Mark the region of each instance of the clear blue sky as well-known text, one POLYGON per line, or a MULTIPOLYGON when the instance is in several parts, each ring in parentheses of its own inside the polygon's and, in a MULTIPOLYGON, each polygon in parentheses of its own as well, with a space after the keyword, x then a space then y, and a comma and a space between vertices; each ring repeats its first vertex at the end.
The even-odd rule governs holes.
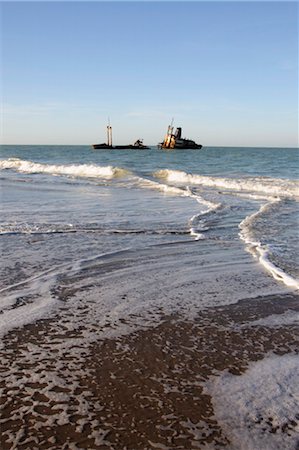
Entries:
POLYGON ((161 140, 172 117, 175 125, 183 127, 183 134, 205 145, 244 146, 298 146, 298 4, 294 2, 123 2, 2 2, 2 80, 4 111, 3 127, 4 143, 15 144, 88 144, 106 141, 107 116, 112 122, 115 143, 129 143, 140 137, 148 144, 156 144, 161 140))

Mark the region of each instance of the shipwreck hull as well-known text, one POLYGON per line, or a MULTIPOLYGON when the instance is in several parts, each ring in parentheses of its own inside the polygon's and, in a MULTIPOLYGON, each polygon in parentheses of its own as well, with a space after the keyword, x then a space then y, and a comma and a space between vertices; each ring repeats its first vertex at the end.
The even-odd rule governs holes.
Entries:
POLYGON ((177 127, 175 133, 173 133, 173 128, 172 124, 167 127, 169 128, 168 129, 166 135, 163 142, 159 145, 160 148, 165 149, 171 150, 174 149, 201 149, 203 145, 199 144, 198 144, 194 141, 190 139, 182 138, 182 129, 181 127, 177 127))

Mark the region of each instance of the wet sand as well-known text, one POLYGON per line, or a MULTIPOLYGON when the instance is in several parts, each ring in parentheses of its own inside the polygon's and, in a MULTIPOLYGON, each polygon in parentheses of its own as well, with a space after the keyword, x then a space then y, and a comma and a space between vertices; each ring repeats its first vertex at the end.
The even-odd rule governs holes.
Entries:
MULTIPOLYGON (((280 355, 299 352, 299 327, 295 324, 272 326, 255 323, 260 319, 299 310, 298 296, 292 293, 240 301, 236 304, 209 308, 199 312, 195 320, 187 320, 179 315, 167 316, 154 328, 145 328, 123 337, 95 342, 88 348, 77 347, 76 340, 83 330, 69 331, 66 326, 58 331, 53 326, 54 320, 45 320, 10 333, 5 339, 5 348, 0 350, 2 364, 1 373, 1 449, 125 449, 129 450, 164 449, 213 449, 230 448, 230 441, 216 419, 211 398, 204 389, 204 384, 211 376, 228 371, 237 376, 245 371, 250 362, 263 359, 268 352, 280 355), (66 353, 60 343, 67 340, 74 343, 66 353)), ((264 425, 265 433, 288 433, 295 429, 296 423, 288 423, 275 430, 268 417, 260 418, 264 425)))

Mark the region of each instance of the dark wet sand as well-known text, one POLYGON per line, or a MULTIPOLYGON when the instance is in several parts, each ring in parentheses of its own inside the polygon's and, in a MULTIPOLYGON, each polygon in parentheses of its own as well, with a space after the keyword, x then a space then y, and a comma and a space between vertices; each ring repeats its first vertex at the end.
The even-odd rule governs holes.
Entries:
MULTIPOLYGON (((207 309, 199 314, 194 320, 187 321, 179 316, 165 317, 162 323, 155 328, 140 330, 120 339, 102 341, 92 345, 84 359, 76 361, 76 354, 68 353, 59 369, 54 344, 56 339, 68 339, 74 336, 66 330, 65 334, 53 336, 53 348, 47 344, 48 354, 35 365, 23 356, 33 345, 39 348, 52 332, 51 321, 43 321, 10 334, 5 341, 5 350, 0 351, 6 362, 1 372, 1 449, 116 449, 138 450, 155 449, 204 449, 206 444, 215 449, 229 447, 229 441, 214 418, 211 398, 203 393, 202 384, 213 374, 225 370, 237 375, 243 372, 250 362, 262 359, 268 351, 280 355, 299 351, 299 326, 293 325, 276 327, 250 326, 250 322, 275 314, 282 314, 289 310, 299 311, 299 297, 293 293, 241 301, 237 304, 207 309), (48 384, 57 374, 65 383, 48 384), (56 398, 48 395, 56 390, 67 397, 56 398), (18 434, 17 445, 12 444, 18 434), (30 379, 30 372, 36 374, 30 379)), ((268 423, 265 432, 275 432, 268 423)))

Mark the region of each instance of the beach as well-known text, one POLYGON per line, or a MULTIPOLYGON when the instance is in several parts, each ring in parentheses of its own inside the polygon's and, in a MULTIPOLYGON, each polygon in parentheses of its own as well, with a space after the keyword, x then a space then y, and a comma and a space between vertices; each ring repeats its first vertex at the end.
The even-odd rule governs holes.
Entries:
POLYGON ((132 152, 94 152, 89 147, 3 146, 0 163, 3 195, 0 237, 2 250, 0 335, 1 449, 125 449, 130 450, 165 449, 296 450, 299 444, 298 412, 298 350, 299 324, 297 236, 298 186, 292 170, 296 150, 212 148, 196 152, 175 151, 171 154, 151 148, 140 154, 132 152))
POLYGON ((23 330, 11 334, 9 340, 5 341, 6 383, 2 383, 3 393, 1 402, 2 448, 91 448, 164 449, 229 448, 234 449, 259 448, 262 442, 264 449, 296 447, 298 440, 298 414, 296 410, 296 391, 298 384, 298 366, 289 355, 298 352, 298 323, 274 325, 271 320, 298 313, 298 296, 290 294, 241 301, 236 304, 209 309, 190 321, 176 315, 161 318, 161 323, 154 328, 147 327, 120 338, 104 340, 78 352, 75 343, 66 354, 61 353, 61 344, 66 340, 77 340, 81 330, 53 332, 53 323, 49 321, 27 327, 23 330), (238 395, 252 397, 250 406, 232 401, 223 383, 222 397, 213 394, 213 384, 207 380, 224 378, 237 385, 233 390, 240 391, 238 385, 247 369, 257 365, 264 360, 264 371, 255 378, 251 376, 249 384, 238 395), (222 414, 217 415, 217 402, 223 401, 238 412, 232 413, 228 408, 225 421, 222 414), (273 389, 277 397, 277 386, 280 390, 276 408, 269 404, 269 394, 273 389), (288 385, 283 386, 277 385, 285 371, 288 385), (285 414, 284 403, 290 404, 294 409, 285 414), (266 381, 263 376, 268 366, 269 371, 266 381), (270 365, 275 363, 275 373, 270 365))

